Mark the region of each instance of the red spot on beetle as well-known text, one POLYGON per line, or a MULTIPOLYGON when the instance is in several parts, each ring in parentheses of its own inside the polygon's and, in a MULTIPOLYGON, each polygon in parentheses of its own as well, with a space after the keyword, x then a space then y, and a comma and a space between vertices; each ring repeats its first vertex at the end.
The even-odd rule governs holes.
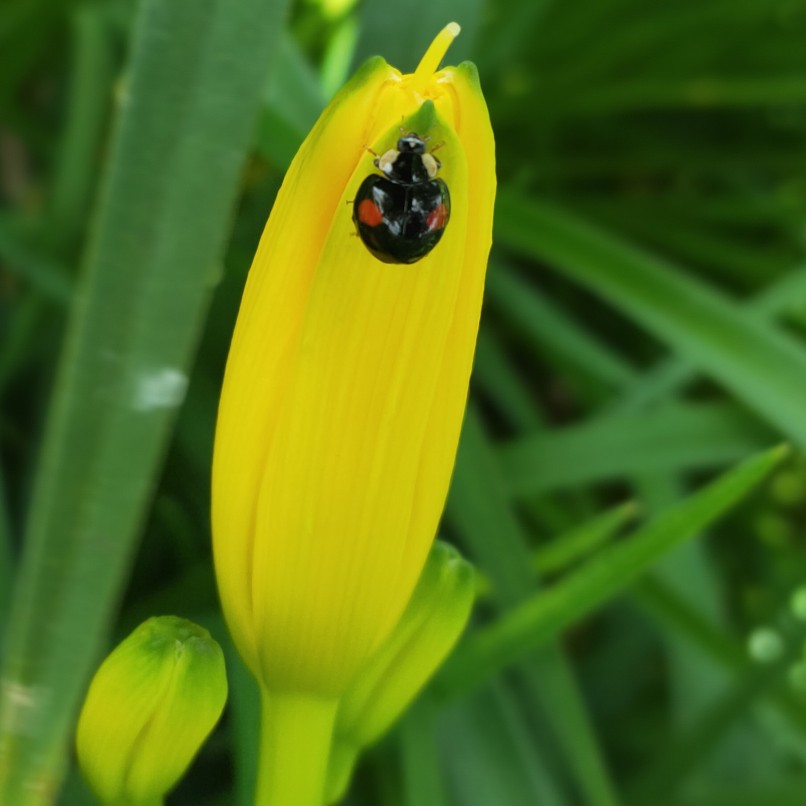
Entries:
POLYGON ((381 211, 377 205, 369 199, 365 199, 360 202, 357 213, 358 220, 365 225, 372 227, 378 226, 383 220, 383 216, 381 211))
POLYGON ((427 226, 430 231, 439 230, 444 228, 448 219, 448 212, 446 207, 444 204, 440 204, 428 214, 426 221, 427 226))

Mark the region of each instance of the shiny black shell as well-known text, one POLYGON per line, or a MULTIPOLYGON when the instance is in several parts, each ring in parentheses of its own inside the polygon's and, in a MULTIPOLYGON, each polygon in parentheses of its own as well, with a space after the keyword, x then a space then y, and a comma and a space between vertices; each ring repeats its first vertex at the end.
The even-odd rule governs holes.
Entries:
POLYGON ((398 141, 398 152, 391 164, 387 163, 386 175, 373 174, 365 178, 359 188, 354 201, 353 218, 359 236, 369 251, 381 262, 396 264, 411 264, 425 257, 440 241, 450 216, 450 195, 446 183, 440 178, 430 178, 423 158, 425 142, 412 133, 398 141))

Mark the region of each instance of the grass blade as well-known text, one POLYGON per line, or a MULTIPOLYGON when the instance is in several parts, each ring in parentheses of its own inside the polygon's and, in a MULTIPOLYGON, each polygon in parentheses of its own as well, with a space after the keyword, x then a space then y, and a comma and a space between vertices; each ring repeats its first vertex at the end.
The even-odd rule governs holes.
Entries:
POLYGON ((109 114, 109 104, 114 76, 112 50, 100 6, 81 6, 71 14, 71 34, 73 42, 73 63, 71 71, 71 89, 65 131, 62 140, 49 213, 52 228, 48 240, 53 244, 72 244, 83 228, 91 202, 93 185, 97 172, 96 162, 109 114))
POLYGON ((557 269, 607 299, 713 377, 802 446, 806 446, 806 351, 794 340, 757 319, 747 317, 739 306, 713 289, 657 257, 652 256, 550 204, 527 200, 509 191, 499 194, 495 218, 497 242, 538 260, 548 261, 557 269))
POLYGON ((732 406, 714 404, 706 405, 690 405, 678 404, 648 413, 639 418, 629 415, 602 418, 550 432, 545 432, 512 441, 502 446, 499 456, 509 492, 514 495, 526 495, 545 490, 569 487, 626 477, 636 473, 691 470, 712 467, 741 459, 774 441, 774 434, 752 417, 732 406))
POLYGON ((440 762, 440 757, 437 751, 434 730, 434 719, 430 701, 426 698, 422 698, 408 712, 397 730, 403 786, 402 806, 447 806, 447 801, 440 762))
MULTIPOLYGON (((668 635, 675 635, 698 655, 723 672, 725 677, 735 677, 737 673, 747 668, 747 647, 734 636, 705 617, 691 602, 689 597, 681 594, 650 573, 630 590, 630 601, 649 618, 656 622, 660 631, 668 635)), ((768 692, 767 700, 776 710, 777 715, 787 721, 791 729, 806 738, 806 717, 799 694, 782 679, 773 690, 768 692)))
POLYGON ((0 464, 0 649, 3 645, 4 630, 14 569, 14 557, 12 547, 12 530, 10 516, 8 509, 5 479, 2 464, 0 464))
POLYGON ((638 512, 638 505, 634 502, 628 501, 602 513, 559 536, 533 552, 533 567, 541 574, 554 573, 567 567, 578 561, 614 536, 626 524, 635 519, 638 512))
POLYGON ((721 515, 762 480, 788 452, 785 446, 775 448, 743 463, 615 546, 605 549, 581 568, 546 591, 537 594, 511 610, 497 622, 469 637, 443 668, 440 683, 454 694, 476 685, 543 644, 629 584, 666 551, 698 532, 721 515))
POLYGON ((170 3, 147 0, 141 5, 128 81, 84 273, 82 290, 72 315, 30 510, 25 546, 12 609, 4 669, 0 722, 0 801, 22 805, 46 802, 61 780, 71 723, 121 589, 175 411, 183 396, 186 377, 222 252, 241 167, 257 113, 283 4, 269 0, 176 0, 170 3))
POLYGON ((721 697, 700 715, 691 726, 668 742, 661 753, 654 754, 654 763, 642 772, 631 788, 630 803, 636 806, 654 802, 684 786, 687 778, 714 749, 736 723, 746 717, 751 705, 763 695, 772 691, 802 652, 804 633, 802 627, 785 637, 785 649, 777 660, 764 663, 747 664, 742 672, 721 697))
POLYGON ((526 385, 520 375, 512 359, 507 353, 499 338, 482 324, 478 336, 473 371, 473 389, 490 398, 504 420, 516 431, 537 429, 541 424, 541 416, 533 393, 526 385))
POLYGON ((497 264, 488 274, 485 293, 491 307, 502 311, 510 325, 520 330, 528 337, 535 352, 549 350, 559 355, 564 365, 574 367, 607 386, 617 388, 637 380, 637 371, 617 353, 606 348, 599 339, 589 332, 556 304, 548 301, 529 283, 504 266, 497 264))
MULTIPOLYGON (((447 516, 449 523, 459 531, 469 547, 471 556, 490 576, 493 596, 499 607, 515 607, 534 590, 536 583, 530 564, 531 556, 527 540, 508 498, 493 447, 474 408, 470 407, 466 415, 457 463, 448 503, 447 516)), ((569 765, 575 773, 575 781, 591 806, 610 806, 618 801, 569 663, 560 647, 552 645, 525 660, 522 681, 530 697, 544 712, 569 765)))
POLYGON ((9 218, 0 218, 0 258, 7 262, 9 269, 29 284, 38 294, 63 306, 69 301, 72 288, 72 284, 64 266, 33 248, 21 238, 20 234, 15 231, 9 218))
POLYGON ((441 756, 444 760, 454 797, 452 801, 463 806, 488 806, 494 804, 513 806, 564 806, 567 802, 554 779, 553 770, 543 763, 537 743, 515 698, 502 686, 495 686, 458 707, 448 709, 440 720, 441 756))
MULTIPOLYGON (((681 389, 696 376, 697 367, 690 359, 680 356, 675 356, 660 363, 631 386, 626 388, 622 399, 615 403, 612 410, 622 413, 640 410, 655 401, 669 396, 681 389)), ((802 309, 806 303, 806 269, 800 268, 790 272, 770 286, 746 307, 748 313, 762 321, 768 321, 802 309)))

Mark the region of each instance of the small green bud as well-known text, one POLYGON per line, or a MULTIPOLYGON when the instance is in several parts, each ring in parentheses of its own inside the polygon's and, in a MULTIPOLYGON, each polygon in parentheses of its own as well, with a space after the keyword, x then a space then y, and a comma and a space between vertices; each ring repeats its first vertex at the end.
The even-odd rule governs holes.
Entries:
POLYGON ((92 681, 79 720, 77 731, 77 753, 82 772, 93 790, 103 803, 138 803, 158 802, 179 780, 221 715, 228 695, 223 653, 207 631, 187 620, 170 616, 152 618, 143 623, 105 659, 92 681))
POLYGON ((367 746, 378 740, 401 715, 448 655, 467 623, 475 593, 476 574, 473 567, 450 545, 437 540, 433 546, 417 586, 405 611, 390 636, 359 673, 340 700, 328 773, 328 803, 336 803, 346 790, 358 755, 367 746))

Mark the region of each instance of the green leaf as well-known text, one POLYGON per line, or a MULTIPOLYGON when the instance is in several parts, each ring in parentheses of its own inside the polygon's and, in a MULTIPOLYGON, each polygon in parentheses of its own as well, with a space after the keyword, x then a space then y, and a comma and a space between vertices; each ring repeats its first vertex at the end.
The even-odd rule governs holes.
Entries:
MULTIPOLYGON (((515 607, 533 591, 536 585, 531 565, 531 554, 527 539, 507 496, 494 449, 472 404, 467 411, 446 514, 449 523, 462 535, 472 557, 490 577, 493 595, 499 607, 515 607)), ((599 806, 614 804, 618 801, 569 662, 560 646, 551 645, 524 660, 521 677, 526 697, 542 708, 587 803, 599 806)))
POLYGON ((436 746, 433 709, 427 697, 422 697, 407 713, 396 730, 399 746, 403 785, 402 806, 447 806, 444 783, 442 779, 441 759, 436 746))
POLYGON ((12 529, 10 515, 8 508, 8 499, 4 472, 2 463, 0 463, 0 649, 3 645, 4 630, 11 590, 12 581, 14 576, 14 559, 12 547, 12 529))
POLYGON ((51 245, 72 244, 85 226, 89 211, 94 183, 97 175, 97 161, 109 116, 109 101, 112 95, 115 75, 112 52, 112 44, 107 33, 101 5, 83 5, 73 12, 70 20, 72 49, 71 82, 65 132, 62 138, 48 215, 51 228, 46 237, 51 245))
POLYGON ((273 0, 145 0, 141 6, 120 112, 78 297, 73 309, 32 498, 6 649, 0 722, 0 801, 21 806, 45 802, 62 777, 71 723, 121 592, 177 406, 182 402, 187 374, 219 265, 237 189, 239 174, 256 118, 284 4, 273 0))
POLYGON ((306 135, 316 121, 325 104, 324 96, 314 71, 307 61, 299 46, 288 33, 284 32, 280 37, 276 68, 272 73, 265 92, 265 104, 260 118, 256 141, 257 148, 265 157, 283 169, 287 168, 306 135))
POLYGON ((540 261, 548 261, 553 267, 597 293, 630 316, 721 383, 800 445, 806 446, 806 350, 793 339, 757 319, 747 317, 736 303, 678 268, 635 247, 550 204, 530 201, 510 191, 500 193, 496 207, 495 232, 497 242, 540 261))
MULTIPOLYGON (((692 603, 688 593, 682 594, 652 574, 648 574, 630 590, 630 601, 657 623, 658 630, 668 638, 677 638, 689 648, 690 654, 708 660, 714 667, 722 670, 728 680, 747 667, 747 650, 742 640, 711 621, 692 603)), ((788 722, 801 737, 806 737, 806 711, 797 692, 783 680, 779 678, 778 685, 769 693, 768 700, 776 709, 779 716, 788 722)), ((775 735, 780 738, 779 724, 774 722, 769 731, 770 739, 775 735)))
MULTIPOLYGON (((679 390, 697 375, 697 365, 687 357, 675 356, 660 363, 623 391, 624 395, 611 409, 621 413, 631 412, 645 408, 648 404, 666 397, 679 390)), ((764 322, 804 309, 806 305, 806 270, 800 268, 790 272, 769 286, 746 307, 747 314, 764 322)))
MULTIPOLYGON (((786 671, 803 655, 803 642, 806 635, 803 625, 792 626, 780 633, 783 649, 780 657, 766 662, 746 662, 738 675, 732 680, 723 694, 697 717, 696 721, 664 744, 662 752, 657 753, 652 764, 642 770, 631 786, 630 803, 640 806, 647 803, 653 803, 684 786, 688 775, 692 774, 714 750, 736 724, 745 717, 752 706, 762 695, 773 693, 786 671)), ((761 749, 755 741, 746 755, 755 764, 760 764, 765 751, 774 756, 776 750, 768 740, 761 749)))
POLYGON ((777 105, 802 104, 806 99, 806 82, 799 73, 789 76, 777 75, 770 78, 753 76, 746 78, 738 77, 704 76, 695 81, 676 78, 638 82, 621 87, 615 84, 574 100, 573 109, 587 113, 608 114, 627 108, 650 108, 684 106, 711 108, 721 106, 734 108, 751 107, 771 107, 777 105))
POLYGON ((554 771, 546 764, 522 706, 504 686, 498 685, 458 707, 449 709, 440 720, 440 755, 450 775, 454 803, 464 806, 490 806, 496 804, 511 806, 563 806, 567 802, 558 785, 554 771))
POLYGON ((513 495, 522 496, 541 491, 625 478, 635 473, 665 471, 682 471, 716 467, 745 457, 774 441, 774 433, 734 406, 722 404, 696 405, 677 404, 642 415, 615 415, 548 432, 542 432, 506 443, 498 451, 508 490, 513 495))
POLYGON ((582 323, 576 321, 558 305, 543 297, 534 286, 503 265, 495 264, 488 274, 485 293, 490 306, 494 309, 500 309, 509 325, 521 331, 529 340, 533 350, 537 353, 548 350, 560 356, 564 366, 573 366, 610 387, 619 387, 637 379, 637 371, 616 353, 606 348, 598 337, 588 331, 582 323))
POLYGON ((501 342, 491 330, 482 323, 478 336, 473 371, 473 387, 492 400, 508 423, 516 430, 533 430, 541 425, 541 416, 532 392, 523 381, 512 359, 501 342))
POLYGON ((635 502, 629 501, 604 512, 553 539, 533 553, 533 566, 540 574, 551 573, 561 570, 578 561, 615 535, 625 524, 635 519, 638 512, 638 506, 635 502))
POLYGON ((360 4, 360 33, 354 58, 354 65, 360 64, 366 59, 381 52, 388 63, 403 72, 411 72, 416 67, 419 55, 423 53, 435 34, 450 21, 454 20, 462 25, 462 33, 451 46, 444 64, 458 64, 469 57, 471 46, 481 26, 483 6, 482 0, 408 0, 404 11, 392 9, 386 0, 366 0, 360 4))
POLYGON ((254 803, 258 764, 258 751, 260 735, 260 693, 257 683, 242 661, 228 635, 222 644, 227 660, 228 674, 232 682, 229 701, 232 738, 232 754, 235 774, 234 803, 238 806, 250 806, 254 803))
POLYGON ((9 269, 27 282, 41 295, 62 305, 66 304, 70 297, 72 284, 64 266, 35 248, 25 241, 21 234, 15 231, 12 221, 6 218, 0 218, 0 256, 8 265, 9 269))
POLYGON ((545 643, 627 586, 666 551, 694 535, 721 515, 761 481, 788 452, 786 446, 775 448, 743 463, 619 543, 602 551, 581 568, 543 592, 538 593, 510 610, 496 622, 472 635, 454 654, 443 669, 439 679, 440 684, 454 695, 473 687, 545 643))

